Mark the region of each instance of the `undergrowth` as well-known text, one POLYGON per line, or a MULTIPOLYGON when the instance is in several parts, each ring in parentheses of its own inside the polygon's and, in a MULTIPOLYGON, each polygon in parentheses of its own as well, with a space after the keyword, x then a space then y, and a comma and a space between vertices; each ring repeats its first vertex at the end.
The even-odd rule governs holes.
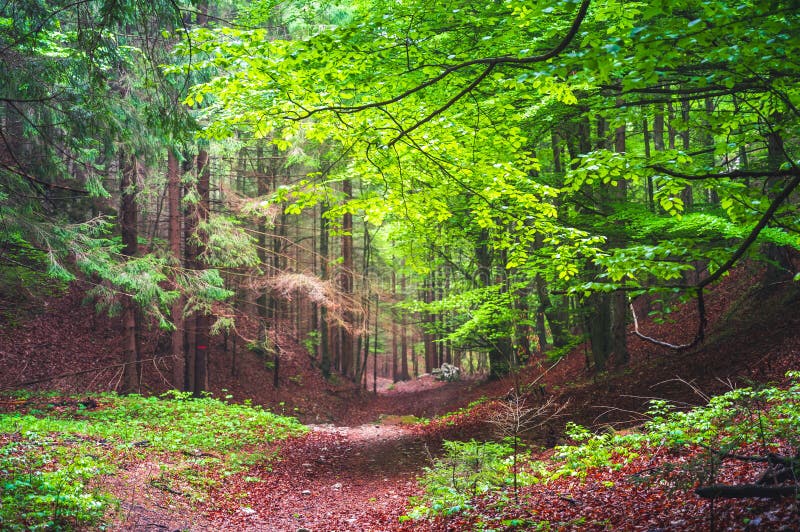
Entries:
POLYGON ((112 394, 94 395, 82 400, 18 394, 8 401, 17 406, 17 411, 0 415, 0 530, 69 530, 88 526, 102 528, 115 504, 112 496, 102 492, 99 476, 113 474, 119 467, 154 455, 171 466, 162 468, 162 476, 152 485, 174 492, 172 485, 180 483, 182 494, 199 501, 215 481, 211 471, 224 476, 248 466, 255 457, 259 460, 268 459, 270 455, 251 450, 255 446, 304 432, 305 428, 295 419, 277 415, 254 406, 234 404, 208 397, 193 399, 189 394, 172 391, 161 397, 119 396, 112 394))
MULTIPOLYGON (((499 492, 501 488, 514 486, 514 447, 509 441, 497 442, 484 442, 472 440, 467 442, 443 441, 444 456, 435 460, 432 466, 425 468, 425 473, 420 482, 425 491, 425 496, 412 499, 413 506, 406 518, 417 519, 441 514, 448 515, 470 508, 470 503, 475 497, 492 492, 499 492)), ((537 481, 536 477, 526 472, 516 472, 518 486, 523 486, 537 481)))
MULTIPOLYGON (((700 457, 712 474, 715 464, 740 448, 755 445, 764 453, 773 453, 785 448, 796 454, 800 452, 800 372, 789 372, 790 385, 785 388, 770 386, 736 388, 720 396, 711 397, 705 406, 682 411, 667 401, 653 400, 647 413, 650 418, 638 432, 593 434, 584 428, 573 424, 569 425, 568 432, 575 444, 557 447, 553 460, 562 463, 552 473, 553 478, 564 475, 583 476, 592 468, 601 467, 621 468, 641 453, 663 448, 675 452, 683 448, 702 449, 700 457)), ((694 481, 711 482, 714 478, 698 478, 694 481)))
MULTIPOLYGON (((675 489, 685 489, 717 483, 722 465, 726 460, 770 461, 793 464, 795 471, 789 477, 796 485, 800 471, 800 372, 790 372, 788 387, 763 386, 733 389, 725 394, 709 398, 706 405, 689 410, 680 410, 665 400, 650 401, 649 420, 637 430, 596 434, 576 424, 568 424, 567 433, 573 443, 556 447, 553 455, 546 461, 527 461, 520 485, 547 484, 565 476, 584 480, 593 469, 620 470, 641 456, 663 455, 669 457, 663 466, 650 468, 640 481, 670 485, 675 489)), ((403 519, 421 519, 468 512, 491 494, 499 524, 505 529, 514 529, 503 521, 503 507, 511 508, 515 500, 509 496, 512 448, 504 443, 455 442, 445 441, 445 455, 428 468, 420 481, 425 490, 424 496, 412 500, 413 508, 403 519)), ((548 529, 548 522, 540 521, 522 528, 548 529)), ((487 522, 476 529, 493 529, 487 522)))

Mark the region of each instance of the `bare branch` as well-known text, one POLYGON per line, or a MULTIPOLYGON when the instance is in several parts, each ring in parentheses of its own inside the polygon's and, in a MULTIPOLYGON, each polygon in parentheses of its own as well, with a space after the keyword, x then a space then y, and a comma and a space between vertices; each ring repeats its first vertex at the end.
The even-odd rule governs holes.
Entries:
POLYGON ((739 246, 730 258, 713 273, 701 281, 696 285, 696 289, 701 293, 703 288, 716 281, 734 265, 744 254, 755 241, 761 232, 768 224, 770 220, 782 204, 800 184, 800 170, 795 166, 791 166, 795 172, 794 177, 775 198, 747 237, 739 246))
POLYGON ((495 65, 490 64, 483 72, 466 87, 459 92, 443 105, 422 119, 418 121, 412 126, 401 131, 398 136, 389 142, 388 146, 392 146, 401 139, 431 120, 451 107, 466 95, 476 88, 491 72, 494 69, 495 65))
POLYGON ((635 309, 632 303, 629 306, 632 314, 634 325, 634 334, 641 339, 650 343, 678 351, 683 351, 694 347, 703 341, 705 332, 705 328, 707 321, 705 314, 705 307, 702 287, 697 289, 697 299, 699 319, 698 329, 693 340, 689 343, 685 344, 673 344, 650 337, 640 332, 638 321, 635 309))

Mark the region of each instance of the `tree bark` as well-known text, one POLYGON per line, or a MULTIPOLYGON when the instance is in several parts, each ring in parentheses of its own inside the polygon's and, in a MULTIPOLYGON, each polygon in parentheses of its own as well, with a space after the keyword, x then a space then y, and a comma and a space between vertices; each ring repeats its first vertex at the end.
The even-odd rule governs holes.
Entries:
MULTIPOLYGON (((400 380, 399 369, 398 344, 398 330, 396 317, 392 313, 391 340, 392 364, 392 379, 394 383, 398 382, 400 380)), ((391 275, 391 290, 393 304, 397 298, 397 284, 396 273, 393 268, 391 275)))
MULTIPOLYGON (((410 379, 408 361, 409 354, 408 351, 408 333, 407 329, 408 325, 405 311, 401 310, 401 319, 400 326, 401 330, 400 345, 400 368, 401 372, 400 379, 406 381, 410 379)), ((406 292, 406 278, 405 274, 401 274, 400 285, 401 296, 404 297, 406 292)), ((414 364, 414 371, 416 377, 416 364, 414 364)))
MULTIPOLYGON (((689 100, 685 98, 681 100, 681 116, 682 120, 685 125, 685 129, 680 134, 682 141, 682 145, 683 151, 688 153, 690 149, 690 136, 689 123, 691 104, 689 100)), ((684 212, 689 212, 693 209, 694 199, 692 185, 688 184, 682 191, 681 196, 684 206, 684 212)))
MULTIPOLYGON (((171 255, 176 268, 181 267, 181 225, 181 177, 178 158, 173 150, 168 149, 168 179, 167 183, 168 201, 168 238, 171 255)), ((181 296, 172 304, 171 313, 174 328, 171 337, 171 352, 173 360, 173 384, 177 390, 186 390, 185 371, 186 363, 183 342, 184 329, 183 310, 185 299, 181 296)))
MULTIPOLYGON (((340 286, 345 298, 351 299, 353 292, 353 278, 354 267, 353 244, 353 218, 351 213, 347 212, 343 214, 342 223, 341 249, 342 253, 342 271, 340 277, 340 286)), ((340 332, 341 336, 341 367, 343 375, 354 378, 354 341, 352 332, 343 327, 340 332)), ((352 197, 352 183, 349 179, 345 179, 342 184, 342 191, 346 202, 352 197)), ((355 321, 351 309, 344 312, 345 322, 351 324, 355 321)))
MULTIPOLYGON (((208 313, 202 312, 195 315, 195 339, 194 384, 193 391, 195 395, 199 396, 208 389, 208 355, 209 351, 211 318, 208 313)), ((197 163, 198 174, 197 189, 199 200, 196 211, 199 244, 197 248, 197 253, 194 260, 196 269, 201 269, 205 267, 202 263, 201 257, 206 236, 199 230, 199 226, 208 219, 210 208, 210 172, 209 155, 206 150, 202 149, 198 152, 197 163)))
MULTIPOLYGON (((195 384, 196 315, 184 316, 184 339, 183 343, 185 364, 184 379, 186 386, 186 391, 194 392, 195 384)), ((197 229, 197 204, 184 204, 184 268, 192 270, 197 268, 197 258, 198 250, 194 236, 197 229)), ((193 170, 197 162, 197 157, 186 158, 187 172, 193 170)), ((192 192, 191 188, 196 186, 197 179, 195 176, 194 185, 187 184, 184 192, 187 196, 192 192)))
MULTIPOLYGON (((127 257, 136 257, 138 249, 138 214, 136 202, 138 165, 135 157, 124 153, 121 165, 122 170, 121 187, 120 224, 123 247, 122 254, 127 257)), ((134 302, 130 296, 123 295, 123 310, 122 314, 123 330, 123 372, 122 393, 138 393, 141 377, 141 355, 138 348, 137 336, 139 326, 138 319, 139 315, 134 302)))
MULTIPOLYGON (((331 362, 329 344, 329 331, 327 315, 327 308, 324 304, 320 306, 319 317, 319 338, 320 364, 323 375, 328 378, 331 372, 331 362)), ((320 270, 320 276, 323 280, 327 280, 329 275, 328 262, 329 253, 328 238, 328 223, 325 214, 327 211, 327 205, 323 202, 320 207, 319 246, 320 270)))
MULTIPOLYGON (((623 366, 629 364, 629 352, 627 346, 627 330, 628 300, 627 293, 623 291, 616 291, 611 296, 611 308, 612 312, 611 321, 612 355, 614 362, 617 366, 623 366)), ((626 127, 624 123, 615 130, 615 152, 620 153, 626 153, 626 127)), ((627 192, 627 185, 625 179, 620 179, 614 194, 614 199, 621 203, 626 200, 627 192)))

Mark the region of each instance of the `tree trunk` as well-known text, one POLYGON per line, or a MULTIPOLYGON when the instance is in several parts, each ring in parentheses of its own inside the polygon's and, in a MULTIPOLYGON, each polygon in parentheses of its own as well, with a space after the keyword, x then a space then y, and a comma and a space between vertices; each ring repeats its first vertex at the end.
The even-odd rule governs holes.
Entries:
MULTIPOLYGON (((319 315, 319 338, 320 364, 323 375, 328 378, 331 372, 331 362, 329 346, 329 332, 327 316, 327 307, 321 304, 319 315)), ((327 280, 329 275, 328 268, 328 224, 325 215, 327 208, 326 203, 321 203, 320 210, 319 243, 320 276, 323 280, 327 280)))
MULTIPOLYGON (((374 335, 373 362, 373 393, 377 395, 377 378, 378 374, 377 370, 378 364, 378 333, 380 312, 378 295, 376 292, 375 299, 375 312, 374 335)), ((364 364, 366 373, 367 358, 365 355, 364 364)), ((366 349, 366 356, 370 352, 366 349)), ((367 326, 370 324, 367 321, 367 326)))
POLYGON ((417 378, 419 375, 419 366, 416 351, 415 338, 412 334, 410 345, 409 347, 410 351, 410 355, 411 359, 414 378, 417 378))
MULTIPOLYGON (((400 364, 401 372, 400 379, 406 381, 410 379, 408 363, 408 334, 407 327, 408 327, 405 310, 401 310, 401 321, 400 325, 401 331, 400 344, 400 364)), ((400 283, 400 289, 402 297, 405 297, 406 289, 406 279, 405 274, 401 274, 400 283)), ((414 364, 414 371, 416 377, 416 364, 414 364)))
MULTIPOLYGON (((768 261, 766 275, 767 282, 775 282, 792 278, 794 267, 787 247, 772 243, 768 243, 763 246, 763 251, 768 261)), ((778 131, 770 130, 766 137, 767 145, 768 165, 771 170, 778 170, 786 160, 787 156, 783 138, 778 131)), ((780 179, 775 177, 769 177, 765 183, 766 192, 770 200, 774 200, 780 188, 780 179)))
MULTIPOLYGON (((434 343, 434 337, 431 331, 434 324, 434 315, 427 311, 424 313, 423 337, 425 360, 425 369, 426 373, 431 373, 436 366, 436 351, 434 343)), ((433 300, 433 295, 432 282, 430 276, 427 276, 423 282, 423 291, 422 298, 425 303, 431 303, 433 300)))
MULTIPOLYGON (((119 217, 123 247, 122 254, 127 257, 136 257, 138 249, 138 215, 136 202, 138 163, 134 156, 122 155, 121 201, 119 217)), ((122 315, 123 329, 123 393, 135 393, 139 391, 141 375, 141 355, 138 349, 137 336, 139 326, 138 319, 139 315, 134 302, 130 296, 123 295, 123 311, 122 315)))
MULTIPOLYGON (((202 149, 198 152, 197 163, 198 174, 197 189, 199 200, 195 211, 197 236, 199 242, 194 260, 195 267, 200 270, 205 267, 200 259, 206 237, 204 233, 199 229, 200 225, 208 219, 210 210, 210 172, 209 155, 206 150, 202 149)), ((195 327, 194 382, 193 391, 195 396, 199 396, 208 389, 208 355, 209 351, 211 318, 209 314, 202 312, 195 315, 195 327)))
MULTIPOLYGON (((181 230, 182 226, 181 205, 181 177, 178 158, 173 150, 168 149, 168 179, 167 185, 168 199, 168 238, 170 250, 175 266, 180 268, 181 262, 181 230)), ((171 336, 172 343, 171 350, 173 361, 173 384, 177 390, 186 390, 185 371, 186 363, 183 342, 184 329, 183 310, 185 299, 181 296, 172 305, 171 312, 174 329, 171 336)))
MULTIPOLYGON (((395 315, 392 312, 391 340, 392 362, 392 379, 394 383, 398 382, 400 380, 399 369, 398 346, 398 329, 395 315)), ((392 303, 396 302, 397 294, 396 272, 392 269, 391 276, 391 281, 392 303)))
MULTIPOLYGON (((682 147, 684 152, 688 153, 690 148, 690 138, 689 121, 691 105, 689 99, 681 99, 681 117, 686 129, 680 133, 682 141, 682 147)), ((682 191, 681 196, 684 206, 684 212, 689 212, 692 210, 694 201, 692 185, 688 184, 682 191)))
MULTIPOLYGON (((623 366, 629 364, 629 352, 627 346, 627 324, 628 302, 627 292, 618 291, 611 294, 611 327, 612 357, 616 366, 623 366)), ((626 153, 626 125, 620 125, 615 132, 615 152, 620 153, 626 153)), ((626 200, 627 186, 625 179, 620 179, 614 192, 615 200, 621 203, 626 200)))
POLYGON ((604 293, 594 293, 588 299, 588 307, 591 313, 588 317, 586 325, 590 343, 592 356, 595 366, 596 372, 601 372, 606 370, 608 360, 612 351, 610 329, 611 331, 611 299, 609 295, 604 293))
MULTIPOLYGON (((262 142, 258 142, 256 146, 256 193, 259 198, 265 198, 269 191, 269 185, 264 162, 264 151, 262 142)), ((265 268, 264 275, 269 275, 269 269, 266 238, 267 226, 266 220, 256 228, 257 238, 257 254, 261 267, 265 268)), ((258 293, 256 300, 257 311, 260 321, 265 323, 267 319, 268 307, 268 288, 262 288, 258 293)), ((264 343, 267 338, 258 338, 259 342, 264 343)), ((259 329, 266 331, 266 327, 259 329)))
MULTIPOLYGON (((194 392, 195 382, 196 315, 184 317, 184 339, 183 343, 185 364, 184 379, 186 386, 186 391, 194 392)), ((184 209, 184 266, 187 270, 196 269, 198 249, 194 237, 197 227, 197 204, 185 204, 184 209)), ((187 172, 193 169, 197 162, 197 158, 186 158, 187 172)), ((197 177, 194 178, 194 185, 186 184, 185 196, 194 192, 189 189, 196 186, 197 177)))
MULTIPOLYGON (((340 287, 345 297, 350 299, 353 293, 354 267, 353 244, 353 218, 351 213, 347 212, 343 215, 342 224, 341 248, 342 254, 342 271, 340 277, 340 287)), ((352 332, 342 326, 341 331, 341 367, 343 375, 354 378, 354 341, 352 332)), ((349 179, 345 179, 342 184, 342 191, 346 202, 352 197, 352 183, 349 179)), ((354 321, 352 310, 345 310, 344 317, 346 323, 352 325, 354 321)))

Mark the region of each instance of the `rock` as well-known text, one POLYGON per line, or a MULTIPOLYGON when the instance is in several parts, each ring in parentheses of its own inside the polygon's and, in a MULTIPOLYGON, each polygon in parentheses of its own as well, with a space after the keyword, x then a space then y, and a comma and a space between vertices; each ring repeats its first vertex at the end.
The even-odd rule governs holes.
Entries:
POLYGON ((331 486, 332 491, 333 490, 341 490, 342 488, 342 483, 341 483, 338 482, 331 486))
POLYGON ((245 516, 249 517, 254 516, 258 513, 257 512, 251 508, 247 507, 243 507, 240 509, 240 513, 245 516))
POLYGON ((301 527, 297 529, 297 532, 313 532, 310 529, 301 527))
POLYGON ((304 489, 306 490, 302 490, 301 494, 306 496, 310 496, 312 492, 310 491, 312 490, 304 489))
POLYGON ((448 363, 444 363, 441 367, 433 370, 432 373, 435 377, 438 380, 450 382, 457 381, 460 379, 460 368, 448 363))

